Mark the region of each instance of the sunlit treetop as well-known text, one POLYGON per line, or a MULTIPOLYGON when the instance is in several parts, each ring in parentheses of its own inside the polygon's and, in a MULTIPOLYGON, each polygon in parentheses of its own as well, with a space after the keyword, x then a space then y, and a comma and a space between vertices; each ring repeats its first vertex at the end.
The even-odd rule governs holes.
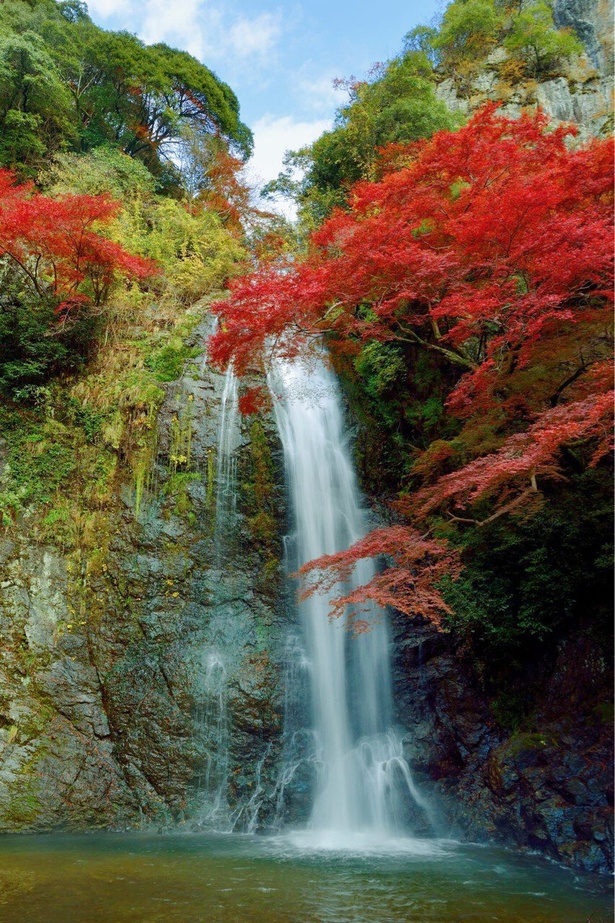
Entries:
POLYGON ((93 24, 83 3, 57 3, 43 0, 30 4, 16 0, 6 0, 0 7, 0 164, 33 176, 43 160, 55 151, 65 149, 84 151, 110 142, 127 153, 144 161, 155 176, 173 172, 172 160, 185 128, 222 138, 236 155, 246 159, 252 148, 252 133, 239 119, 239 105, 234 92, 207 67, 186 52, 160 44, 148 46, 131 33, 106 31, 93 24))

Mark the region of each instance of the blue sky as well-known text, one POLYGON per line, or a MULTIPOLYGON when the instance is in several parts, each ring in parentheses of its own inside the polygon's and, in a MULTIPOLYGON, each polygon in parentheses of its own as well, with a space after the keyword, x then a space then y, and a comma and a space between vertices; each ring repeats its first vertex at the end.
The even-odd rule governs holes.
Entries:
POLYGON ((125 29, 140 36, 145 42, 163 41, 175 47, 185 49, 205 63, 233 88, 239 99, 242 118, 255 132, 255 155, 250 169, 254 179, 267 181, 279 173, 284 152, 310 142, 330 126, 336 107, 345 102, 345 92, 332 89, 334 77, 364 76, 373 63, 389 59, 400 50, 404 34, 417 24, 428 24, 441 8, 443 0, 356 0, 286 0, 285 4, 258 0, 88 0, 90 14, 96 23, 111 30, 125 29))

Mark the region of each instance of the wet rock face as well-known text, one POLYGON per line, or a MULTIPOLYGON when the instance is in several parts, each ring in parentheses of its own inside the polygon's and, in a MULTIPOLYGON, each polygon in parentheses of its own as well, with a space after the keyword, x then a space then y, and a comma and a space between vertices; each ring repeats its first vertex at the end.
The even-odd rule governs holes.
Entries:
POLYGON ((14 545, 4 543, 0 630, 3 643, 0 664, 0 827, 5 830, 43 829, 63 823, 79 826, 99 825, 102 816, 112 822, 123 816, 127 821, 136 817, 138 807, 115 758, 108 717, 103 706, 101 683, 89 655, 86 638, 68 630, 73 614, 69 611, 66 561, 49 550, 25 547, 19 555, 14 545))
MULTIPOLYGON (((14 541, 5 541, 0 553, 0 830, 134 826, 143 822, 237 824, 239 829, 265 821, 273 809, 260 792, 273 789, 282 718, 281 660, 286 617, 279 607, 280 538, 270 534, 265 550, 250 524, 259 512, 254 496, 255 464, 246 421, 238 438, 238 499, 234 536, 223 542, 215 529, 215 507, 217 434, 223 379, 204 368, 192 367, 170 388, 159 418, 159 451, 155 469, 138 504, 133 483, 119 484, 117 500, 107 514, 100 547, 67 555, 29 543, 25 524, 14 541), (177 452, 178 435, 190 444, 189 459, 177 452), (210 677, 213 662, 219 674, 210 677)), ((268 461, 267 503, 277 506, 284 521, 284 501, 274 458, 268 461)), ((260 435, 259 454, 278 451, 273 428, 265 422, 260 435)))
POLYGON ((612 40, 613 6, 612 0, 555 0, 553 7, 553 19, 558 28, 571 28, 583 43, 591 63, 601 73, 613 73, 613 47, 612 40))
POLYGON ((613 866, 612 806, 613 802, 611 716, 595 703, 608 699, 608 668, 588 642, 573 639, 561 645, 555 666, 546 677, 538 708, 528 725, 511 734, 498 725, 473 670, 452 636, 399 621, 396 626, 398 655, 395 670, 396 699, 400 724, 407 728, 406 755, 412 765, 418 782, 439 807, 443 829, 462 835, 536 849, 557 860, 591 871, 608 872, 613 866))

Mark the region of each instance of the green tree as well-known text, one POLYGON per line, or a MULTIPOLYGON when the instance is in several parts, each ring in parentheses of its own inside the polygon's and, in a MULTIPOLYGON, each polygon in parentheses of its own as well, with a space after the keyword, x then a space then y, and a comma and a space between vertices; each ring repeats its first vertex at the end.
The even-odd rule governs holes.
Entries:
POLYGON ((55 157, 53 163, 39 177, 39 185, 54 195, 73 193, 91 195, 109 194, 112 198, 126 202, 138 197, 146 199, 155 193, 156 180, 141 162, 130 157, 111 145, 103 145, 86 154, 79 154, 72 152, 61 153, 55 157))
POLYGON ((77 0, 56 3, 51 0, 4 0, 0 5, 0 102, 1 162, 33 176, 49 154, 65 148, 84 152, 103 145, 112 145, 143 162, 158 179, 160 187, 177 191, 183 183, 174 164, 186 126, 201 134, 219 136, 235 154, 245 159, 252 150, 252 132, 240 121, 238 101, 233 91, 208 68, 187 53, 161 44, 148 46, 127 32, 108 32, 96 26, 88 17, 85 5, 77 0))
POLYGON ((297 200, 304 225, 310 229, 321 223, 335 206, 344 204, 349 187, 359 179, 374 179, 378 170, 379 149, 393 143, 409 141, 431 136, 434 132, 453 127, 456 121, 443 102, 436 97, 431 62, 423 51, 408 50, 374 71, 370 80, 340 82, 349 92, 349 103, 338 110, 335 127, 322 135, 310 146, 287 155, 285 172, 267 188, 267 193, 290 195, 297 200))
POLYGON ((559 30, 555 27, 550 6, 542 0, 530 6, 523 8, 514 18, 511 31, 505 40, 504 45, 509 52, 523 61, 529 73, 534 76, 541 76, 553 71, 565 58, 583 53, 583 45, 569 30, 559 30))
POLYGON ((23 34, 10 34, 0 37, 0 165, 16 170, 26 176, 34 176, 48 154, 63 148, 73 135, 70 117, 70 97, 60 78, 58 71, 41 37, 29 30, 23 34))
POLYGON ((504 21, 503 12, 495 6, 494 0, 456 0, 446 8, 439 33, 432 40, 432 45, 440 57, 444 65, 457 69, 465 64, 471 66, 485 57, 497 43, 504 21))

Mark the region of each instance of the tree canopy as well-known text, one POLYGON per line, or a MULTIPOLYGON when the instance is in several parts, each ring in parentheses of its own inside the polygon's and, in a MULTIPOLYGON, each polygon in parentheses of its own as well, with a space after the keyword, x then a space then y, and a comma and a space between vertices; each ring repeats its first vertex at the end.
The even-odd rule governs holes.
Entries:
POLYGON ((239 157, 246 158, 252 150, 251 131, 240 121, 238 100, 232 90, 209 69, 187 53, 159 44, 148 46, 129 33, 104 31, 91 22, 84 4, 37 0, 32 4, 19 0, 7 0, 0 6, 0 96, 4 105, 0 112, 0 164, 33 177, 49 154, 58 149, 86 151, 104 144, 114 144, 124 152, 143 161, 154 175, 163 178, 174 173, 172 157, 185 129, 221 137, 239 157))
MULTIPOLYGON (((435 440, 414 456, 411 471, 413 490, 399 500, 396 507, 415 528, 425 528, 433 515, 477 525, 521 508, 536 509, 544 499, 544 487, 562 476, 562 452, 575 445, 581 467, 596 466, 609 450, 612 377, 610 324, 612 295, 612 143, 596 141, 575 151, 565 143, 571 129, 549 131, 543 114, 507 120, 490 104, 457 132, 438 132, 432 139, 408 145, 403 153, 406 166, 392 170, 377 183, 361 182, 351 189, 349 209, 337 209, 313 236, 306 260, 273 273, 269 268, 233 282, 230 300, 217 305, 222 324, 211 345, 212 355, 222 364, 232 360, 240 374, 274 350, 293 356, 317 336, 325 336, 333 355, 361 354, 370 343, 409 348, 434 358, 448 372, 450 383, 445 405, 458 424, 455 438, 435 440)), ((361 545, 325 563, 339 573, 368 546, 361 545)), ((398 575, 380 601, 387 603, 406 585, 398 575)), ((381 551, 386 551, 385 533, 379 536, 381 551)), ((404 579, 415 582, 408 568, 404 579)))

